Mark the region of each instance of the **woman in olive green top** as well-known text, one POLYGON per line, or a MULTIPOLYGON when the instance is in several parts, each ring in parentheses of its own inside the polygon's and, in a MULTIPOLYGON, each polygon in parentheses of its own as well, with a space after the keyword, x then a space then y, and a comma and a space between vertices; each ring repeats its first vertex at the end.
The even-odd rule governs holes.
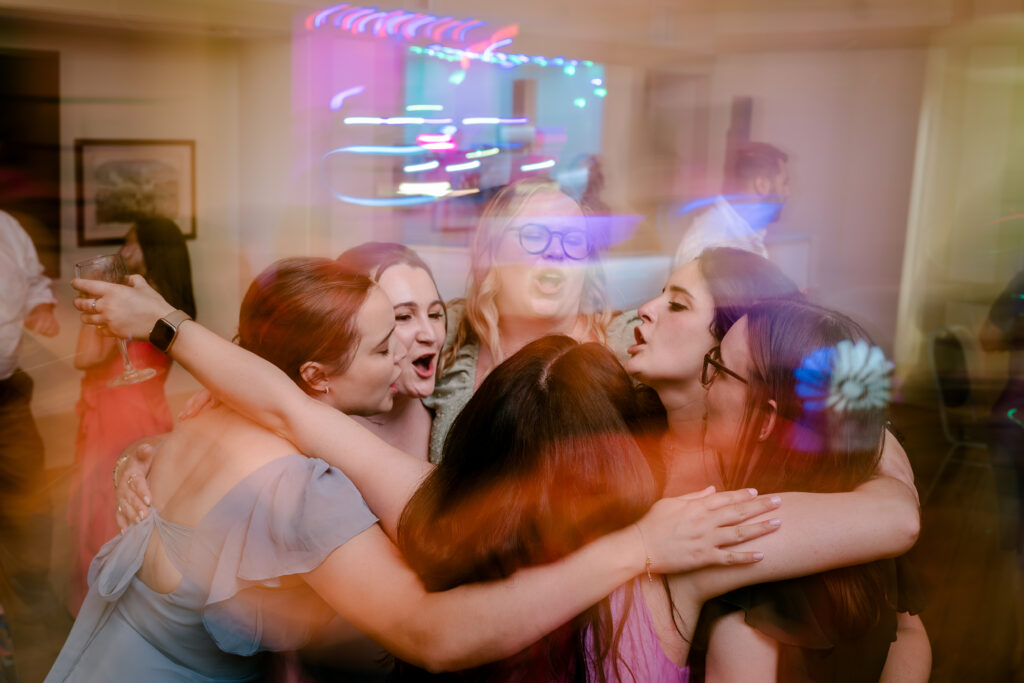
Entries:
POLYGON ((632 322, 636 314, 611 314, 597 252, 604 240, 588 228, 582 207, 558 189, 558 184, 546 179, 527 179, 504 187, 485 208, 471 250, 471 266, 465 299, 448 304, 448 337, 434 394, 423 401, 435 413, 430 442, 430 461, 439 462, 442 443, 455 418, 490 371, 529 342, 549 334, 565 334, 581 342, 599 342, 610 346, 623 362, 627 358, 625 351, 633 342, 632 322))

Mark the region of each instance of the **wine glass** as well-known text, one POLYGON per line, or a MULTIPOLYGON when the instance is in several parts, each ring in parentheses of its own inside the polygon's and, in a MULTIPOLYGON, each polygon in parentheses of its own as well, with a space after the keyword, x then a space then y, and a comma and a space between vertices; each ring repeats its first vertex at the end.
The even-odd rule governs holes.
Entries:
MULTIPOLYGON (((126 284, 128 279, 128 270, 121 253, 114 253, 95 257, 75 264, 76 278, 99 280, 120 284, 126 284)), ((110 380, 107 386, 116 387, 139 383, 150 379, 156 375, 157 371, 152 368, 137 368, 131 363, 127 349, 127 340, 119 337, 117 340, 124 367, 122 374, 110 380)))

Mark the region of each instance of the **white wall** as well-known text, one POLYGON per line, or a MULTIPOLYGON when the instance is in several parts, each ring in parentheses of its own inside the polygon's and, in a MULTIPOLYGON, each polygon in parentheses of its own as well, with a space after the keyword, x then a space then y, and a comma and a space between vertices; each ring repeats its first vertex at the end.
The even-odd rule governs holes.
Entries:
POLYGON ((730 103, 735 96, 753 96, 752 139, 776 144, 789 154, 792 196, 779 223, 770 230, 779 235, 809 235, 813 239, 808 284, 813 296, 822 303, 845 311, 863 323, 886 350, 892 348, 926 52, 922 49, 886 50, 846 50, 738 54, 720 57, 711 72, 711 169, 721 169, 730 103))
MULTIPOLYGON (((33 408, 44 434, 49 465, 69 464, 73 458, 74 404, 78 396, 81 373, 72 368, 72 360, 79 324, 70 303, 73 296, 69 283, 75 262, 113 249, 109 247, 78 248, 76 234, 74 143, 76 138, 193 139, 196 143, 196 173, 197 239, 189 243, 199 318, 224 336, 233 334, 239 297, 239 134, 239 87, 237 42, 46 24, 6 24, 1 46, 11 48, 53 50, 60 52, 61 132, 61 280, 53 285, 60 302, 61 334, 51 340, 27 336, 23 364, 37 382, 33 408)), ((190 392, 195 383, 177 367, 168 380, 168 395, 190 392)))

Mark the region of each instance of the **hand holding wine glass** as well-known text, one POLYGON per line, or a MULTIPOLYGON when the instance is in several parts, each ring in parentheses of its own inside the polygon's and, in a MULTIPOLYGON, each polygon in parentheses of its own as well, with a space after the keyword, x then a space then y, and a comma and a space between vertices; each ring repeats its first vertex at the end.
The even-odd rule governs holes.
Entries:
MULTIPOLYGON (((76 277, 81 279, 98 280, 119 284, 126 284, 128 280, 128 273, 126 265, 120 253, 99 256, 75 264, 76 277)), ((156 375, 157 371, 152 368, 135 368, 129 357, 127 349, 127 340, 120 336, 117 341, 124 366, 124 370, 121 375, 110 380, 107 385, 114 387, 135 384, 150 379, 156 375)), ((90 306, 95 307, 95 298, 90 306)))

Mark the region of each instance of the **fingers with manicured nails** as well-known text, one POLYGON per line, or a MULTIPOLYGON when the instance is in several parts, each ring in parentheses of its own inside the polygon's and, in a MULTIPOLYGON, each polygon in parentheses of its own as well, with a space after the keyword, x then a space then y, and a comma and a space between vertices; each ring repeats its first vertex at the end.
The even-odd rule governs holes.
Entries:
POLYGON ((749 552, 727 551, 722 551, 718 564, 725 565, 752 564, 761 561, 764 555, 760 552, 749 552))

